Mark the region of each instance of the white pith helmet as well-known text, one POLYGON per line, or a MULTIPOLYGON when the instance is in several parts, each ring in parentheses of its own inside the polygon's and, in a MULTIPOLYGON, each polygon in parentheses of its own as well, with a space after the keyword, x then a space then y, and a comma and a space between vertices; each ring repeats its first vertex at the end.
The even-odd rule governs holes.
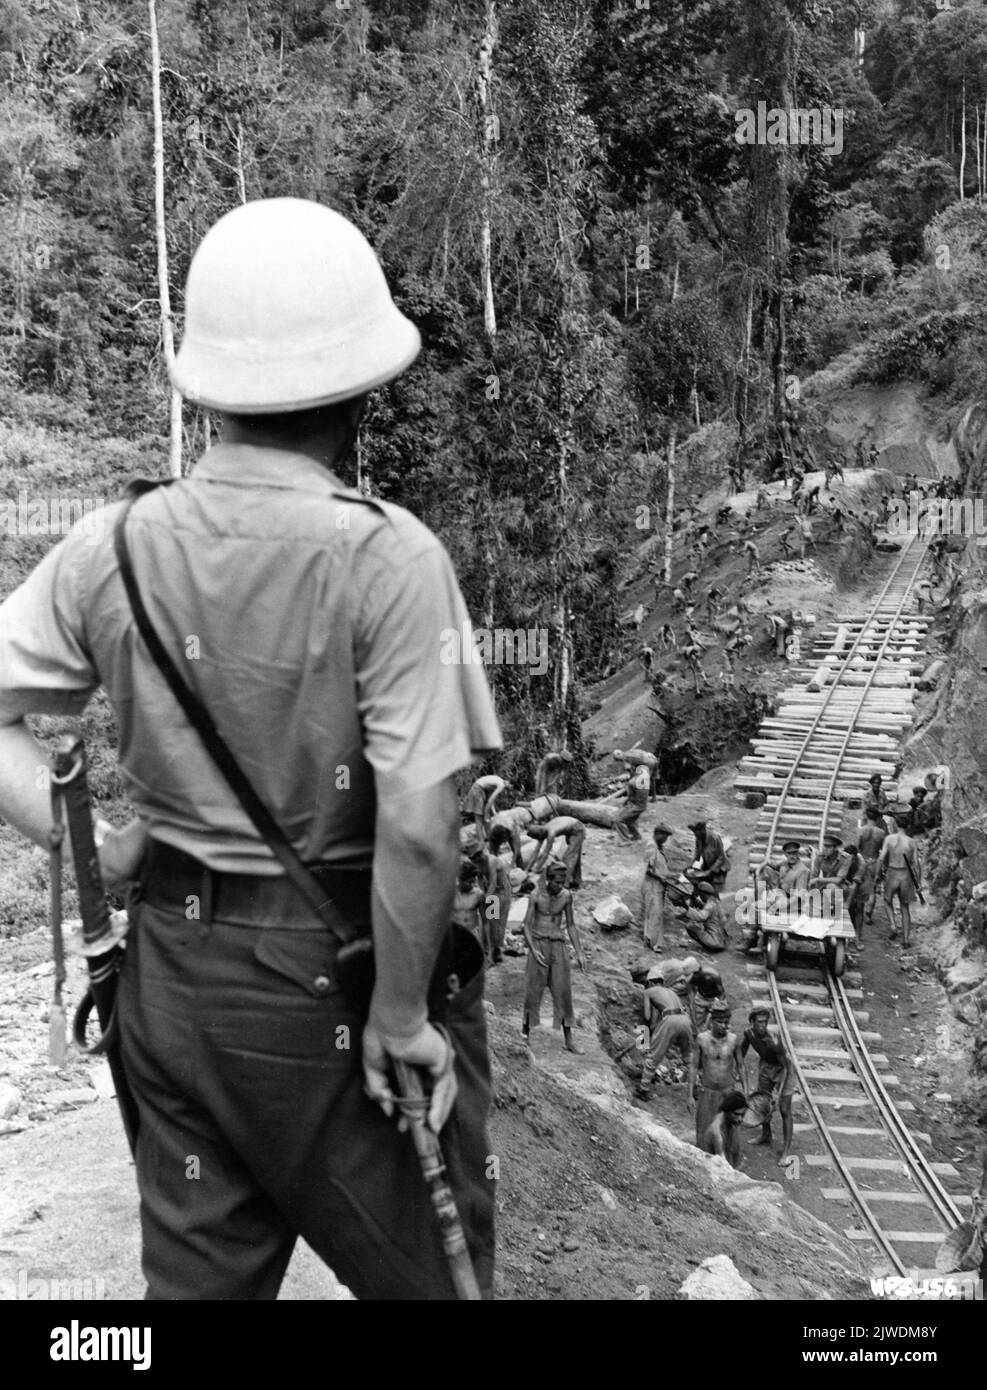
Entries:
POLYGON ((189 401, 237 415, 291 412, 351 399, 395 378, 418 356, 421 344, 418 329, 395 307, 377 257, 359 230, 340 214, 314 202, 293 198, 273 198, 246 203, 223 216, 207 233, 194 256, 187 277, 184 338, 171 372, 172 385, 189 401))

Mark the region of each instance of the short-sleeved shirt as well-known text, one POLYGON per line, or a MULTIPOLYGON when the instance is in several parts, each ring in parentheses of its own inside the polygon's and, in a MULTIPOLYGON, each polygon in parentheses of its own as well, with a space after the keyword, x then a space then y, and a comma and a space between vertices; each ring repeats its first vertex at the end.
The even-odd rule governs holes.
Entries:
MULTIPOLYGON (((370 865, 377 795, 400 795, 437 784, 502 742, 482 666, 461 660, 470 622, 449 558, 436 537, 402 508, 351 492, 316 462, 294 452, 223 443, 205 454, 192 476, 139 498, 128 519, 127 535, 137 580, 154 626, 261 796, 304 860, 370 865)), ((120 764, 128 793, 150 835, 196 856, 216 870, 276 875, 278 866, 202 746, 139 638, 117 567, 112 533, 121 506, 106 507, 101 540, 77 525, 0 608, 0 720, 32 713, 78 715, 101 684, 118 717, 120 764)))

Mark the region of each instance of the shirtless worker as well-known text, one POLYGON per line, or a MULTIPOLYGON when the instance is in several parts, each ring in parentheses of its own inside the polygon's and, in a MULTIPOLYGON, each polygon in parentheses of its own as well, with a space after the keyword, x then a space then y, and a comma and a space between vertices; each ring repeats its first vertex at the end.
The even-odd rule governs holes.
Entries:
POLYGON ((527 832, 530 837, 543 842, 528 867, 529 874, 534 876, 544 869, 549 860, 555 840, 560 837, 565 840, 566 850, 562 861, 566 871, 564 887, 568 889, 578 889, 582 887, 581 872, 581 854, 586 832, 582 822, 572 816, 556 816, 543 825, 530 825, 527 832))
POLYGON ((560 794, 564 774, 573 761, 573 755, 567 751, 548 753, 541 761, 536 770, 534 796, 560 794))
POLYGON ((528 804, 520 804, 512 808, 497 813, 491 821, 488 836, 488 846, 489 852, 496 855, 506 842, 511 845, 516 867, 523 868, 521 836, 536 819, 528 804))
POLYGON ((470 931, 483 946, 484 935, 482 909, 485 902, 485 891, 479 884, 477 869, 468 857, 461 858, 451 919, 456 924, 470 931))
POLYGON ((498 797, 510 788, 510 784, 497 775, 489 774, 475 779, 468 792, 462 807, 462 816, 464 824, 473 822, 478 842, 482 847, 486 845, 489 824, 494 812, 498 797))
POLYGON ((710 1030, 698 1033, 691 1056, 687 1091, 687 1105, 690 1113, 695 1115, 696 1145, 701 1148, 708 1129, 726 1093, 736 1088, 746 1097, 747 1091, 739 1038, 729 1030, 730 1012, 728 1004, 718 1003, 712 1008, 710 1030))
POLYGON ((670 1050, 676 1048, 681 1052, 683 1063, 688 1064, 693 1046, 693 1029, 685 1004, 686 982, 683 976, 671 988, 662 982, 660 967, 655 967, 647 974, 644 1002, 644 1017, 650 1031, 649 1047, 636 1090, 637 1096, 642 1099, 649 1098, 656 1070, 670 1050))
POLYGON ((878 861, 881 849, 887 837, 887 832, 880 812, 875 807, 869 807, 865 812, 865 822, 859 833, 858 844, 863 862, 863 874, 860 885, 859 891, 863 904, 865 923, 872 924, 878 876, 878 861))
MULTIPOLYGON (((698 963, 695 957, 687 957, 683 965, 695 963, 695 969, 691 969, 685 977, 687 988, 686 998, 694 1036, 708 1028, 712 1007, 718 1003, 726 1004, 726 991, 722 976, 714 966, 706 962, 698 963)), ((666 981, 668 976, 666 965, 666 981)))
POLYGON ((539 886, 531 896, 523 928, 528 951, 523 1011, 522 1034, 528 1040, 532 1021, 539 1026, 541 1000, 546 987, 550 990, 553 1002, 553 1022, 555 1027, 562 1025, 565 1049, 576 1054, 581 1052, 573 1040, 574 1013, 571 984, 571 975, 566 934, 572 943, 579 968, 585 969, 579 937, 573 918, 571 893, 564 888, 565 867, 557 863, 549 866, 539 886))
POLYGON ((894 901, 897 896, 901 913, 904 949, 908 949, 910 944, 911 924, 910 904, 914 902, 921 887, 921 871, 914 841, 905 833, 906 816, 902 815, 896 818, 898 828, 885 839, 878 858, 878 874, 883 870, 885 878, 884 897, 892 928, 889 939, 896 940, 898 932, 894 911, 894 901))
MULTIPOLYGON (((783 1146, 778 1166, 783 1166, 790 1151, 793 1140, 793 1125, 792 1104, 795 1088, 795 1074, 787 1052, 779 1036, 768 1027, 770 1009, 762 1006, 753 1008, 749 1014, 749 1024, 740 1043, 740 1055, 743 1060, 752 1047, 759 1059, 758 1073, 756 1090, 774 1100, 775 1090, 783 1129, 783 1146)), ((770 1145, 772 1141, 771 1130, 771 1110, 762 1122, 761 1136, 752 1142, 758 1145, 770 1145)))
POLYGON ((725 1093, 720 1101, 720 1105, 699 1146, 706 1153, 722 1157, 735 1169, 740 1170, 743 1162, 739 1131, 748 1104, 747 1099, 742 1092, 733 1090, 725 1093))
POLYGON ((497 964, 501 962, 503 943, 513 897, 509 866, 501 856, 492 854, 482 847, 477 847, 470 857, 485 891, 485 902, 482 912, 486 937, 485 948, 492 963, 497 964))

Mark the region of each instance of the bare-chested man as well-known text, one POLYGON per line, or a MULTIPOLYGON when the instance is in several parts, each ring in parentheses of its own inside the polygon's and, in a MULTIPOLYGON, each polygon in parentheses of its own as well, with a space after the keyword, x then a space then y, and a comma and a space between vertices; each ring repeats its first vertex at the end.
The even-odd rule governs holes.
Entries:
POLYGON ((464 823, 473 822, 478 843, 482 846, 486 846, 489 824, 495 810, 497 800, 504 791, 509 789, 509 783, 497 775, 488 774, 474 780, 464 801, 462 811, 464 823))
POLYGON ((905 833, 904 824, 907 818, 903 815, 897 818, 898 829, 886 837, 878 858, 878 873, 883 869, 885 877, 884 898, 892 929, 889 938, 895 940, 898 934, 894 911, 894 901, 896 896, 901 910, 903 945, 906 949, 910 946, 911 923, 910 904, 915 901, 921 886, 921 871, 914 841, 905 833))
MULTIPOLYGON (((792 1104, 795 1088, 795 1075, 787 1052, 779 1036, 769 1029, 768 1020, 770 1012, 767 1007, 755 1007, 749 1013, 749 1024, 740 1043, 740 1054, 743 1059, 752 1047, 759 1059, 757 1090, 773 1100, 776 1089, 778 1108, 782 1118, 783 1144, 779 1165, 784 1165, 793 1141, 793 1127, 792 1104)), ((752 1142, 763 1145, 771 1145, 771 1110, 764 1118, 760 1137, 752 1142)))
POLYGON ((497 854, 504 843, 511 843, 516 868, 523 868, 521 845, 521 836, 535 820, 534 814, 528 805, 519 805, 496 814, 490 824, 488 838, 488 847, 491 853, 497 854))
POLYGON ((860 831, 858 844, 864 868, 859 890, 863 902, 864 912, 864 919, 869 925, 872 921, 876 897, 879 855, 887 836, 882 814, 874 807, 868 807, 865 813, 865 822, 860 831))
POLYGON ((567 935, 573 946, 580 969, 584 968, 581 946, 573 915, 571 893, 563 887, 565 870, 563 865, 555 864, 549 866, 540 885, 531 896, 523 928, 528 950, 522 1029, 523 1037, 528 1038, 532 1019, 537 1027, 540 1022, 540 1005, 545 988, 549 989, 553 1000, 554 1026, 562 1025, 565 1048, 574 1053, 581 1052, 572 1039, 574 1017, 567 935))
POLYGON ((503 942, 512 903, 512 890, 509 867, 502 857, 490 853, 481 847, 477 847, 470 857, 485 891, 485 904, 482 910, 486 938, 485 947, 491 964, 497 964, 501 962, 503 942))
POLYGON ((528 872, 533 876, 540 872, 548 863, 555 840, 560 837, 565 840, 566 850, 562 861, 566 871, 564 887, 568 889, 578 889, 582 886, 581 873, 581 854, 586 831, 582 822, 572 816, 556 816, 543 825, 530 825, 527 830, 529 836, 542 842, 534 858, 528 866, 528 872))
POLYGON ((711 1011, 711 1030, 700 1032, 694 1045, 690 1066, 687 1099, 689 1112, 695 1114, 696 1126, 696 1145, 701 1148, 707 1131, 720 1107, 720 1103, 726 1093, 735 1087, 747 1095, 739 1038, 729 1030, 730 1008, 724 1003, 715 1005, 711 1011))
POLYGON ((536 769, 535 780, 535 796, 559 794, 564 772, 573 762, 573 755, 568 750, 556 753, 549 753, 541 761, 536 769))
POLYGON ((704 1152, 722 1157, 735 1169, 741 1169, 743 1161, 739 1132, 748 1101, 742 1092, 731 1089, 722 1096, 719 1108, 707 1130, 700 1146, 704 1152))
POLYGON ((484 933, 483 928, 482 908, 485 901, 485 890, 479 885, 477 870, 469 858, 461 858, 451 917, 454 923, 469 930, 482 945, 484 933))

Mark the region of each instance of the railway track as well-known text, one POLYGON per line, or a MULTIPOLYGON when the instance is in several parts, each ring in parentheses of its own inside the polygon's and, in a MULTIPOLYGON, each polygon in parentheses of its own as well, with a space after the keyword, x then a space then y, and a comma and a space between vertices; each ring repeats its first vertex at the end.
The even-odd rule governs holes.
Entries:
MULTIPOLYGON (((806 957, 786 948, 787 959, 779 966, 778 936, 764 967, 748 964, 754 1002, 769 1007, 792 1062, 797 1080, 796 1136, 818 1135, 823 1152, 805 1154, 803 1141, 797 1163, 811 1169, 831 1170, 843 1186, 822 1188, 823 1199, 853 1204, 859 1220, 846 1234, 873 1247, 879 1268, 900 1275, 927 1273, 945 1236, 963 1219, 972 1199, 949 1191, 945 1184, 962 1176, 951 1165, 933 1163, 925 1156, 930 1136, 912 1133, 902 1115, 914 1107, 891 1097, 899 1082, 866 1013, 860 973, 844 974, 842 943, 823 956, 812 944, 806 957)), ((762 792, 765 799, 750 850, 754 865, 791 837, 821 847, 828 830, 843 836, 845 817, 873 772, 882 772, 889 795, 895 794, 900 741, 911 720, 923 640, 930 620, 914 612, 912 588, 925 557, 926 543, 916 536, 900 553, 869 612, 843 615, 821 627, 774 716, 764 721, 752 755, 740 764, 737 790, 762 792)))

